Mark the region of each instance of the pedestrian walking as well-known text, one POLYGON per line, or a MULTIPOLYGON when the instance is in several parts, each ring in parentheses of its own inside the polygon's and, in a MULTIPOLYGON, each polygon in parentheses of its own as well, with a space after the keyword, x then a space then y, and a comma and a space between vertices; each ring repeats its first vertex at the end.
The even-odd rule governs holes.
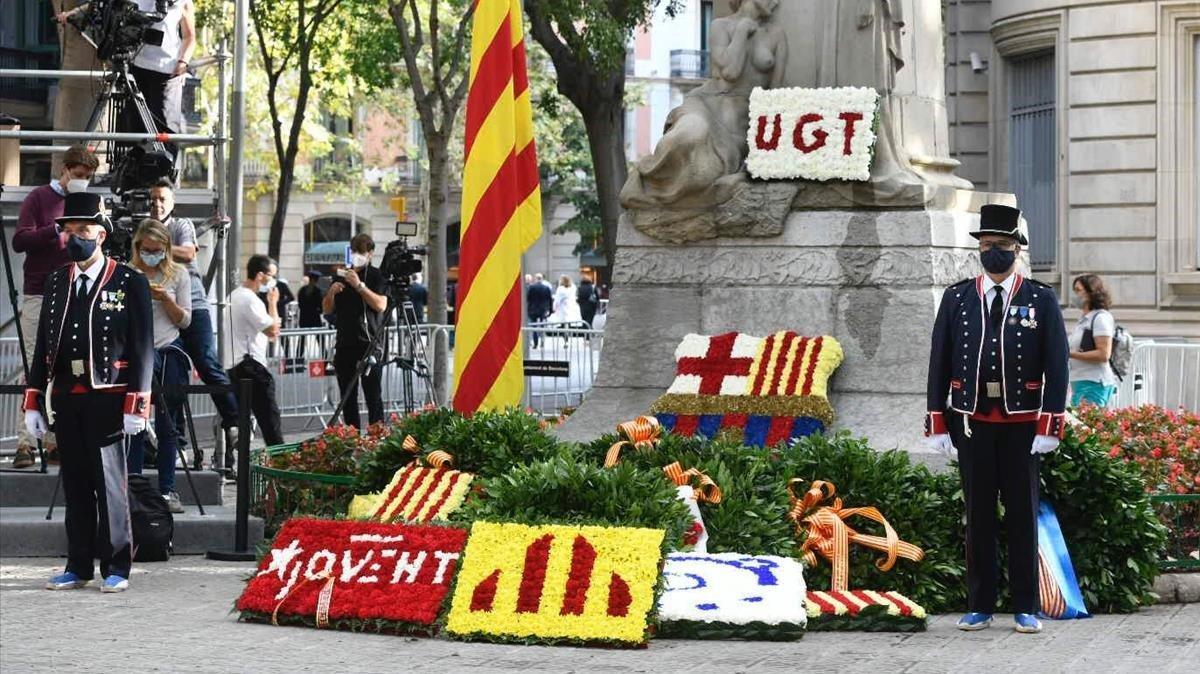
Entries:
POLYGON ((997 538, 997 493, 1003 503, 1008 547, 1008 575, 1017 632, 1040 632, 1037 539, 1038 479, 1039 455, 1056 449, 1063 431, 1067 383, 1067 339, 1057 299, 1051 287, 1016 273, 1018 256, 1027 240, 1018 229, 1019 210, 1001 205, 984 205, 979 230, 971 235, 979 240, 980 258, 986 273, 951 286, 943 293, 933 330, 929 365, 926 431, 931 446, 949 456, 957 454, 966 507, 968 612, 956 625, 964 631, 989 627, 998 599, 997 538))
MULTIPOLYGON (((542 326, 553 311, 554 297, 553 293, 549 286, 538 281, 534 277, 530 277, 526 290, 526 313, 531 327, 538 328, 542 326)), ((532 348, 538 348, 541 341, 544 336, 539 328, 531 331, 531 342, 532 348)))
POLYGON ((590 277, 586 276, 581 278, 577 293, 577 301, 580 309, 581 319, 591 328, 593 325, 596 313, 599 306, 600 298, 596 287, 590 277))
POLYGON ((581 321, 580 307, 577 297, 577 292, 569 276, 564 275, 559 278, 559 285, 554 295, 554 311, 552 322, 559 323, 572 323, 581 321))
POLYGON ((1069 338, 1071 404, 1074 408, 1085 402, 1104 408, 1116 390, 1117 378, 1110 363, 1116 331, 1116 322, 1110 310, 1111 296, 1102 278, 1092 273, 1075 277, 1072 287, 1071 305, 1083 312, 1069 338))

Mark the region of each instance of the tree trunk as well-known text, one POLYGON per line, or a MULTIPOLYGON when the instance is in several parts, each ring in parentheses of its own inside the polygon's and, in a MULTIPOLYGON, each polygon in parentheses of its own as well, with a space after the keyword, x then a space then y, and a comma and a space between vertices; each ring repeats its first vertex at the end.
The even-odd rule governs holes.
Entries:
MULTIPOLYGON (((448 215, 449 187, 449 158, 446 146, 449 137, 440 136, 426 137, 429 168, 426 180, 428 211, 428 252, 426 258, 426 284, 428 291, 428 321, 434 324, 445 324, 447 320, 446 292, 447 286, 446 229, 448 215)), ((441 405, 448 405, 449 346, 444 334, 440 334, 432 347, 432 373, 436 398, 441 405)))
MULTIPOLYGON (((278 262, 281 250, 282 239, 290 200, 290 194, 294 180, 294 156, 291 159, 281 163, 279 178, 276 189, 274 209, 270 226, 268 248, 267 254, 278 262)), ((249 251, 248 254, 254 254, 260 251, 249 251)), ((243 262, 237 261, 238 265, 243 262)))
POLYGON ((605 105, 590 108, 583 116, 587 133, 600 209, 605 255, 608 266, 608 278, 611 283, 617 246, 618 223, 621 211, 619 193, 627 178, 628 169, 624 145, 624 109, 622 100, 619 96, 605 100, 605 105))

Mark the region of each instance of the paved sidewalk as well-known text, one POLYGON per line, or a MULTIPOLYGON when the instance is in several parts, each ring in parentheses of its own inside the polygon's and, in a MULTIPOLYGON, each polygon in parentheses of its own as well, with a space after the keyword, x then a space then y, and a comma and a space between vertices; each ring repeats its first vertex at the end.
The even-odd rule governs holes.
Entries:
POLYGON ((211 562, 198 557, 177 557, 170 563, 135 566, 130 593, 103 596, 96 588, 55 593, 41 589, 46 578, 61 567, 60 559, 0 559, 0 670, 7 674, 44 671, 81 672, 294 672, 501 671, 672 672, 676 671, 745 672, 824 670, 830 672, 1014 672, 1025 674, 1064 671, 1086 674, 1105 672, 1195 672, 1200 661, 1200 605, 1166 605, 1126 616, 1103 616, 1086 621, 1049 622, 1043 635, 1019 635, 1008 629, 1007 616, 989 630, 969 635, 953 629, 954 615, 933 618, 928 632, 911 635, 887 634, 811 633, 795 643, 655 641, 645 651, 493 645, 240 624, 230 611, 252 566, 211 562))

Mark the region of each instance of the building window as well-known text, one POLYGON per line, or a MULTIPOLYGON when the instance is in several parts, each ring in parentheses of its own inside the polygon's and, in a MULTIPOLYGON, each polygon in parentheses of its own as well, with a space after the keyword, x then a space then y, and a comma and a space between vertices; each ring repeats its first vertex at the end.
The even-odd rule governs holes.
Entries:
POLYGON ((349 217, 326 217, 314 218, 304 225, 305 241, 303 263, 306 269, 317 269, 330 274, 334 268, 344 265, 345 249, 354 235, 353 224, 349 217))
POLYGON ((700 4, 700 50, 707 52, 709 49, 709 37, 710 25, 713 20, 713 2, 710 0, 702 0, 700 4))
POLYGON ((1053 52, 1042 52, 1012 60, 1009 64, 1009 183, 1028 224, 1031 262, 1035 270, 1051 269, 1056 262, 1057 242, 1056 176, 1055 66, 1053 52))

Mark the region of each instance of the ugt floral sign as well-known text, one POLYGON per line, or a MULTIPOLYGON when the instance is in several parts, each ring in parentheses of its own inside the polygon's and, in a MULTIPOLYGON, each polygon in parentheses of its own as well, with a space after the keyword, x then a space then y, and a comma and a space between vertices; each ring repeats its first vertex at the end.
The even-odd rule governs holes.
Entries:
POLYGON ((872 88, 842 87, 838 88, 812 88, 754 89, 750 95, 747 168, 753 177, 761 179, 853 180, 862 181, 869 179, 873 145, 876 139, 874 131, 878 93, 872 88))

